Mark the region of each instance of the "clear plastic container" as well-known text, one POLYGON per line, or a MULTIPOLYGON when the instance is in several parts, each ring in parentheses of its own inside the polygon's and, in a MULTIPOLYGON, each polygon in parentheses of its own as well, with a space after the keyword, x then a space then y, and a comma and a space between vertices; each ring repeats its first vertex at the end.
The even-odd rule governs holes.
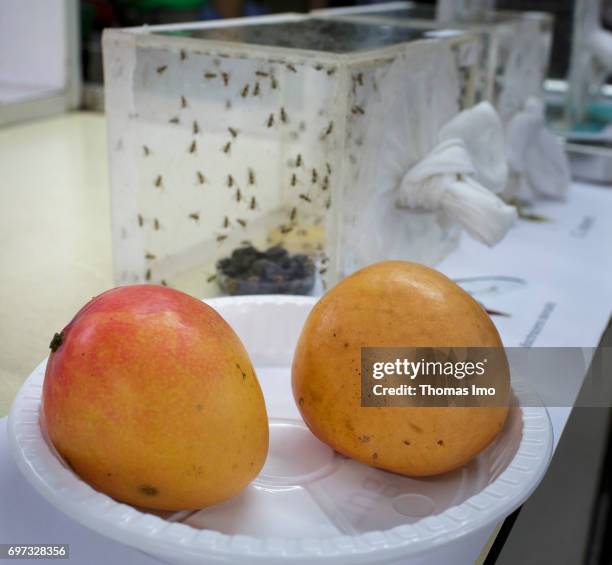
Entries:
POLYGON ((444 2, 439 11, 432 5, 421 5, 410 2, 389 2, 373 6, 320 10, 314 12, 317 16, 339 19, 345 21, 357 21, 391 25, 399 27, 433 26, 468 29, 483 35, 479 80, 482 98, 491 102, 499 112, 503 122, 507 123, 517 111, 522 110, 528 98, 533 96, 541 98, 543 83, 547 75, 552 40, 553 20, 550 14, 532 11, 526 12, 494 11, 487 7, 492 2, 444 2))
MULTIPOLYGON (((409 109, 413 130, 405 132, 408 140, 417 136, 426 116, 402 98, 401 76, 424 72, 444 87, 449 69, 422 68, 419 52, 450 54, 457 85, 446 118, 478 101, 477 83, 480 37, 473 33, 434 29, 429 26, 391 26, 361 22, 341 22, 296 15, 105 31, 104 40, 105 82, 112 192, 113 246, 115 278, 118 285, 143 281, 162 282, 202 296, 206 281, 214 279, 216 262, 242 246, 253 245, 260 249, 279 244, 293 252, 308 253, 316 264, 323 289, 361 265, 354 238, 366 229, 361 214, 368 204, 369 185, 364 184, 363 166, 371 163, 373 127, 392 118, 380 98, 383 90, 409 109), (388 75, 389 68, 401 68, 403 74, 388 75)), ((395 219, 405 258, 433 264, 454 249, 458 235, 457 227, 434 212, 406 211, 395 219)))

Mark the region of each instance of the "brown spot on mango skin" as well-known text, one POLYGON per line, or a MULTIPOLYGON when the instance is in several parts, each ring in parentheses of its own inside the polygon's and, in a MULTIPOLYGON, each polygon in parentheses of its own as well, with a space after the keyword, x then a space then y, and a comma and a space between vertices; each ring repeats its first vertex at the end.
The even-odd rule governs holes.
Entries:
POLYGON ((416 433, 423 433, 423 429, 416 425, 410 422, 409 425, 416 433))
POLYGON ((299 406, 303 406, 304 402, 304 398, 302 397, 300 397, 298 401, 299 406))
POLYGON ((143 494, 147 496, 155 496, 158 494, 158 490, 156 487, 146 484, 139 486, 138 490, 143 494))
POLYGON ((410 446, 411 444, 409 440, 404 440, 403 442, 406 446, 410 446))
POLYGON ((378 453, 376 452, 375 451, 372 455, 372 459, 375 460, 379 459, 378 458, 378 453))
POLYGON ((358 439, 361 443, 366 443, 370 441, 370 436, 366 435, 361 435, 363 436, 358 436, 357 440, 358 439))
POLYGON ((439 446, 443 446, 444 444, 443 440, 438 440, 437 443, 439 446))

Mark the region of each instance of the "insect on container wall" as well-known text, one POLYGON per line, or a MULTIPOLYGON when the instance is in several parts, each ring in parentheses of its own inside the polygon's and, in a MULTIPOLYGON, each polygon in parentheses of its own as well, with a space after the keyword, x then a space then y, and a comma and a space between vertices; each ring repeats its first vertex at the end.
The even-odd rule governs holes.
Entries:
MULTIPOLYGON (((465 56, 479 39, 468 33, 442 37, 430 36, 427 29, 395 28, 376 24, 336 22, 309 17, 289 16, 106 31, 104 37, 105 82, 112 192, 113 248, 116 283, 162 282, 199 293, 218 260, 241 246, 252 244, 259 248, 280 244, 290 251, 308 253, 319 266, 325 287, 361 265, 355 263, 350 237, 360 208, 368 205, 367 197, 356 196, 364 160, 368 158, 368 127, 378 118, 370 113, 384 88, 402 96, 402 84, 385 84, 388 69, 413 49, 443 49, 451 54, 462 83, 454 102, 457 111, 474 103, 477 60, 465 56)), ((406 214, 402 222, 414 222, 415 240, 405 242, 409 257, 433 264, 451 250, 456 240, 455 229, 430 212, 406 214)), ((379 227, 363 225, 361 231, 379 227)))

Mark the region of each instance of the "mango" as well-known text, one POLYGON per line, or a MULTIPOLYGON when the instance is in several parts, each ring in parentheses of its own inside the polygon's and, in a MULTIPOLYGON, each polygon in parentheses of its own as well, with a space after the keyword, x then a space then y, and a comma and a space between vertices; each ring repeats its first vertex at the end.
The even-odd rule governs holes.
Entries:
POLYGON ((263 465, 268 450, 268 423, 263 395, 251 362, 240 340, 224 319, 209 306, 179 291, 156 285, 136 285, 112 289, 91 300, 53 340, 44 379, 41 417, 49 439, 63 458, 78 475, 96 489, 120 501, 143 507, 165 510, 196 509, 216 504, 237 494, 252 481, 263 465))
MULTIPOLYGON (((371 466, 409 476, 435 475, 456 469, 466 463, 492 442, 504 425, 508 411, 508 406, 466 407, 428 407, 424 406, 396 407, 361 407, 361 347, 502 347, 500 336, 486 312, 473 298, 452 281, 437 271, 415 263, 396 261, 388 261, 369 266, 346 278, 322 297, 306 319, 295 353, 292 370, 292 385, 294 397, 305 423, 318 438, 339 452, 371 466)), ((509 373, 506 368, 497 378, 502 390, 509 386, 509 373)))

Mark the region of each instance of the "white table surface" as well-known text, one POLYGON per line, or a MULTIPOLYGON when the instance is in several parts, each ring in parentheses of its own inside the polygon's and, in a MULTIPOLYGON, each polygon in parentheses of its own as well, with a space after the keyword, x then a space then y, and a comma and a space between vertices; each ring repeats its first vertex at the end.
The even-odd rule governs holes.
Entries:
MULTIPOLYGON (((511 318, 494 318, 506 346, 520 346, 537 325, 541 328, 532 342, 532 346, 596 346, 608 322, 612 308, 612 189, 577 184, 573 187, 568 203, 541 202, 535 210, 551 218, 551 223, 533 223, 521 221, 498 247, 490 250, 464 237, 458 250, 438 267, 450 277, 489 275, 507 275, 525 279, 528 285, 516 291, 484 300, 487 307, 512 313, 511 318), (537 321, 544 309, 551 312, 547 319, 537 321)), ((106 539, 80 526, 57 511, 33 490, 20 475, 8 452, 6 436, 6 418, 0 421, 0 543, 70 543, 71 562, 81 564, 151 564, 157 561, 136 551, 106 539)), ((461 540, 433 555, 419 559, 418 563, 474 563, 496 527, 492 525, 487 529, 461 540)), ((570 413, 570 408, 550 408, 556 445, 570 413)), ((46 562, 38 559, 32 563, 46 562)))

